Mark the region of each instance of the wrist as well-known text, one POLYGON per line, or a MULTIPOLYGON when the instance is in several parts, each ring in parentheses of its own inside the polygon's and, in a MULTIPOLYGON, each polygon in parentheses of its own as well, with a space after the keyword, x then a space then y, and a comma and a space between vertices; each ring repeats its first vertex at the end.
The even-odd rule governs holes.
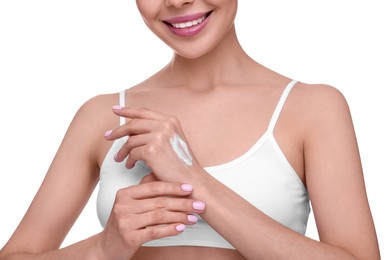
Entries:
POLYGON ((103 247, 102 238, 102 232, 105 232, 103 231, 94 236, 93 239, 93 245, 89 251, 86 259, 90 259, 103 260, 108 259, 106 255, 105 256, 105 251, 103 247))
POLYGON ((190 171, 189 170, 188 178, 186 178, 186 183, 190 184, 193 186, 193 190, 190 196, 194 199, 203 201, 207 199, 208 195, 210 192, 214 182, 218 181, 214 178, 199 165, 194 165, 196 166, 192 167, 190 171))
POLYGON ((107 237, 107 231, 106 229, 101 232, 97 234, 93 237, 93 244, 90 251, 87 255, 88 257, 85 259, 98 260, 102 260, 121 259, 126 260, 131 259, 136 252, 140 246, 126 246, 116 239, 112 237, 107 237))

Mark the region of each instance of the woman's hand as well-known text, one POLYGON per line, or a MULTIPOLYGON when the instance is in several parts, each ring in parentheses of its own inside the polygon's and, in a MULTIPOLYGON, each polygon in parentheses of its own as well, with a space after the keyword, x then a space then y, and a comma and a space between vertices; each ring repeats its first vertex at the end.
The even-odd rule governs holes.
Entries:
POLYGON ((204 203, 187 198, 192 192, 192 186, 187 184, 170 183, 154 181, 153 175, 147 175, 141 183, 141 184, 125 188, 118 191, 110 217, 104 230, 100 234, 100 238, 98 243, 100 255, 105 259, 130 259, 142 244, 152 240, 179 234, 185 229, 185 225, 191 225, 197 223, 197 217, 191 213, 202 213, 205 207, 204 203))
POLYGON ((132 168, 138 160, 144 161, 151 169, 156 177, 160 180, 171 182, 185 182, 186 173, 191 168, 198 165, 187 142, 180 124, 177 118, 165 115, 146 109, 134 109, 114 106, 113 110, 115 114, 130 119, 123 125, 113 130, 107 131, 105 135, 106 139, 113 140, 126 136, 130 136, 127 141, 118 152, 115 157, 116 162, 121 162, 127 158, 126 167, 132 168))

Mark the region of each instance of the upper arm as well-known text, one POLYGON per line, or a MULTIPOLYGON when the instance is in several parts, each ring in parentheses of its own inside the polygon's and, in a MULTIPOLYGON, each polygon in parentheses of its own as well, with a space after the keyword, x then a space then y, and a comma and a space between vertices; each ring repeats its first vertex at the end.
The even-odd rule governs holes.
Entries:
POLYGON ((346 101, 340 91, 328 86, 317 86, 307 92, 307 120, 304 146, 305 168, 306 181, 319 234, 320 240, 329 244, 339 246, 349 251, 356 256, 365 256, 378 254, 378 248, 374 226, 368 203, 359 153, 351 115, 346 101))
MULTIPOLYGON (((43 181, 29 208, 18 227, 8 242, 2 250, 5 255, 8 252, 18 252, 37 253, 57 249, 61 244, 66 235, 84 207, 97 183, 99 170, 96 151, 98 150, 102 141, 104 132, 103 120, 99 114, 99 110, 102 110, 99 105, 104 99, 103 97, 96 97, 85 103, 79 110, 74 117, 51 164, 43 181)), ((106 106, 107 110, 110 111, 110 106, 106 106)))

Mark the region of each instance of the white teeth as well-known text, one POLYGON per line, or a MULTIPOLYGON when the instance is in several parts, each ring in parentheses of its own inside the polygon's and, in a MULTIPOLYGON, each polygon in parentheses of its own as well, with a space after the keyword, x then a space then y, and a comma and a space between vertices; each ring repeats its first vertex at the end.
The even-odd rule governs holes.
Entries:
POLYGON ((201 23, 206 19, 206 16, 203 16, 203 17, 196 20, 186 22, 182 23, 175 23, 171 24, 173 27, 182 29, 184 28, 188 28, 201 23))

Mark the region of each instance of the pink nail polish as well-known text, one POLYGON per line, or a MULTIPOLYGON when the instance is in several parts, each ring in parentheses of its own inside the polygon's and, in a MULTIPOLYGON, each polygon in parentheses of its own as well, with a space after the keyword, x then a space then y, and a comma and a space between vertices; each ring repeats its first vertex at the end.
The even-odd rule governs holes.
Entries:
POLYGON ((119 110, 123 109, 123 107, 119 105, 115 105, 111 108, 114 110, 119 110))
POLYGON ((182 184, 181 187, 182 190, 188 192, 192 191, 193 189, 192 185, 188 184, 182 184))
POLYGON ((184 224, 179 224, 181 225, 177 225, 176 228, 177 231, 180 232, 184 231, 186 227, 185 226, 184 224))
POLYGON ((205 203, 197 201, 198 202, 193 202, 193 208, 197 210, 204 210, 205 208, 205 203))
POLYGON ((105 137, 109 137, 112 133, 112 130, 107 130, 109 131, 106 131, 104 135, 105 137))
POLYGON ((188 221, 192 223, 196 223, 198 220, 198 218, 196 216, 192 215, 188 215, 187 217, 188 221))

